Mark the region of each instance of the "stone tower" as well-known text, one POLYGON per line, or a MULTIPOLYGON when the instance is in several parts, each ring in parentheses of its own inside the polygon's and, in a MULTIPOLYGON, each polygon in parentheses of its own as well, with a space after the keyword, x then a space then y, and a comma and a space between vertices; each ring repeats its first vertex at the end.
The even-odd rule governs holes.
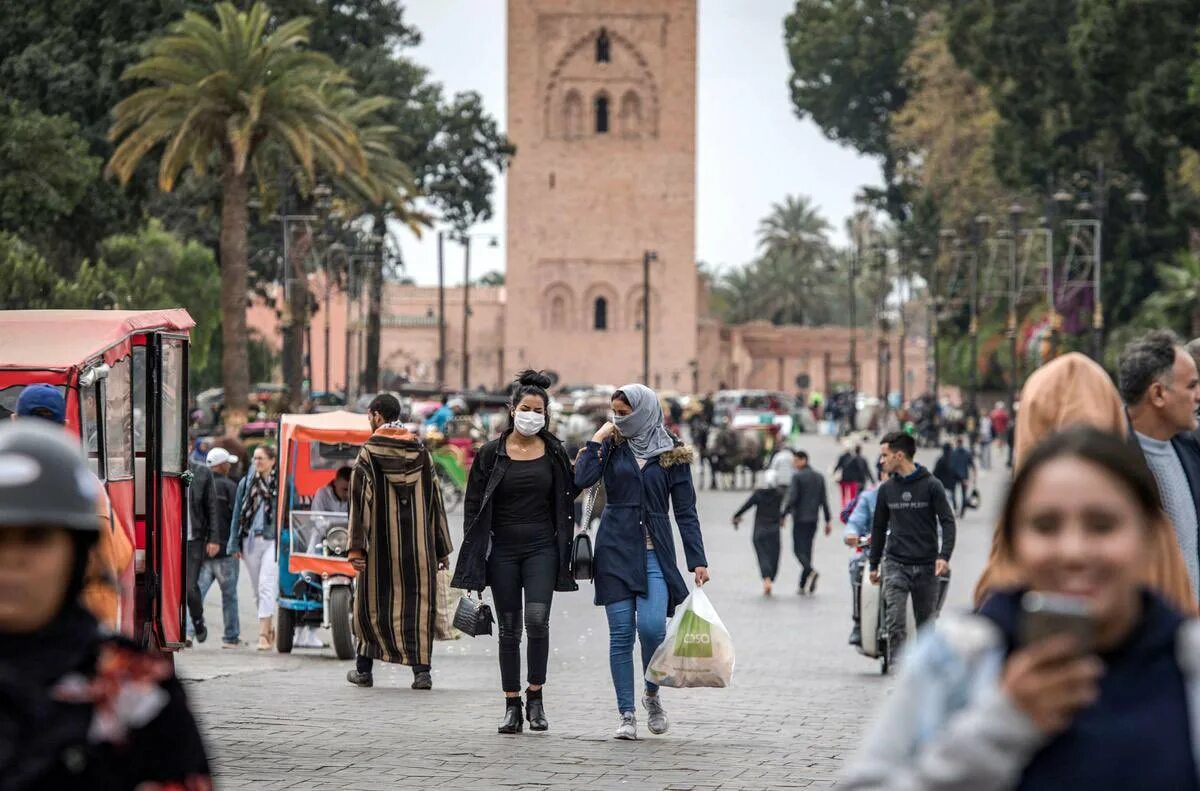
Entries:
POLYGON ((650 386, 685 390, 691 388, 697 348, 697 293, 694 248, 695 230, 696 0, 508 0, 508 133, 518 150, 507 180, 507 295, 505 356, 510 369, 533 367, 556 371, 562 383, 622 384, 643 379, 643 254, 652 250, 658 257, 650 266, 650 386))

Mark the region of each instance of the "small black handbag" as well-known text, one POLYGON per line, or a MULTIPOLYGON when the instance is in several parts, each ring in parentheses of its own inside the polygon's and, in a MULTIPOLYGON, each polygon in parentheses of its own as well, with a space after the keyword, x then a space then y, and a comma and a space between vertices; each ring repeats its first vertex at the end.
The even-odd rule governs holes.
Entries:
POLYGON ((591 517, 598 494, 599 482, 590 488, 586 496, 580 525, 581 531, 573 539, 570 563, 572 575, 575 580, 585 580, 589 581, 593 579, 593 548, 589 530, 591 517))
POLYGON ((453 621, 453 626, 465 634, 472 637, 492 634, 492 626, 494 619, 490 606, 483 602, 481 593, 478 600, 472 599, 469 591, 459 599, 453 621))

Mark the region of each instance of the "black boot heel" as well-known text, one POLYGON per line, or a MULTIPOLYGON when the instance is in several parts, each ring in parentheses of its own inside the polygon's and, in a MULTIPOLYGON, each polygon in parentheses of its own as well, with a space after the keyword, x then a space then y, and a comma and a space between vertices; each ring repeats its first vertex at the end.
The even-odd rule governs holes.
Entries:
POLYGON ((542 697, 542 690, 535 691, 526 689, 526 716, 530 724, 530 731, 544 731, 548 730, 548 722, 545 715, 542 697))
POLYGON ((500 734, 517 734, 523 731, 523 723, 520 698, 506 698, 506 709, 504 719, 502 723, 496 731, 500 734))

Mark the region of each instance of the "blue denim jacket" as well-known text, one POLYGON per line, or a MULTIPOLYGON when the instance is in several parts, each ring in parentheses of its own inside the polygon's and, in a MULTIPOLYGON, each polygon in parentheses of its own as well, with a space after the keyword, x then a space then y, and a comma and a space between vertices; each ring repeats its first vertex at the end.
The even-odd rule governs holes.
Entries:
MULTIPOLYGON (((1050 739, 1000 691, 999 681, 1007 652, 1003 633, 991 620, 977 614, 946 615, 919 635, 904 663, 896 686, 839 786, 848 789, 897 789, 931 791, 1008 789, 1015 787, 1030 759, 1050 739)), ((1200 621, 1188 620, 1179 628, 1177 657, 1185 680, 1194 756, 1200 767, 1200 621)))

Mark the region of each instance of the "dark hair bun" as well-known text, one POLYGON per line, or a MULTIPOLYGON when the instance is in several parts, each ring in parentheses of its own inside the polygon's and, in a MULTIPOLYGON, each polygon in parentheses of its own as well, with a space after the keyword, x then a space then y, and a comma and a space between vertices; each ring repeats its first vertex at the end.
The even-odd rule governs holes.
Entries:
POLYGON ((547 390, 551 387, 552 379, 543 372, 530 369, 519 373, 517 379, 518 384, 522 386, 531 386, 547 390))

